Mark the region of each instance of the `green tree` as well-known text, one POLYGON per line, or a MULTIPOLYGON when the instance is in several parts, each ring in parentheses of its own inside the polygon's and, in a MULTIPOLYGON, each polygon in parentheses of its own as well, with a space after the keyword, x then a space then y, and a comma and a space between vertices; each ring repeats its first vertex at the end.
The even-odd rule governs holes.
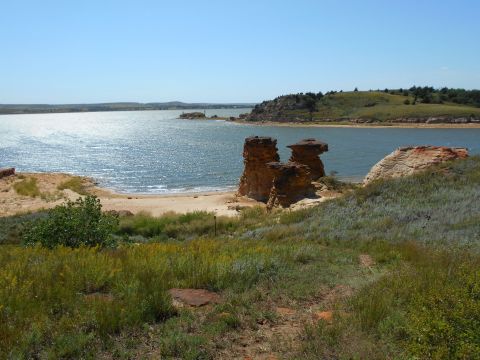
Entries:
POLYGON ((313 111, 314 113, 317 109, 316 105, 316 99, 312 97, 306 97, 305 102, 305 108, 309 111, 310 117, 310 121, 314 120, 313 119, 313 111))

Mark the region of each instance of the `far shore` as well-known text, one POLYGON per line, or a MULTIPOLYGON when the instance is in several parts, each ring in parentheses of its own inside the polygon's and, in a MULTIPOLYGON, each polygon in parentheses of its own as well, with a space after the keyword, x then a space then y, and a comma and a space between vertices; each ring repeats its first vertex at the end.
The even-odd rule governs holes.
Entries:
POLYGON ((285 122, 263 121, 255 122, 238 119, 236 120, 229 120, 230 122, 242 125, 270 126, 291 127, 320 127, 343 128, 422 128, 431 129, 454 128, 464 129, 465 128, 480 128, 480 123, 461 123, 457 124, 453 123, 434 123, 436 124, 428 123, 381 123, 377 122, 373 123, 327 122, 313 122, 309 123, 301 122, 285 122))

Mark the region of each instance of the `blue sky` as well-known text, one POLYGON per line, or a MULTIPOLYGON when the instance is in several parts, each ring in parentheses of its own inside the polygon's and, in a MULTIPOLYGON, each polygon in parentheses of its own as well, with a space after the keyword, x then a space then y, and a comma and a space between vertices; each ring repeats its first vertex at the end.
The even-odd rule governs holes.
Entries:
POLYGON ((0 103, 70 103, 119 101, 256 102, 293 92, 363 89, 423 85, 474 88, 480 88, 480 0, 409 0, 397 1, 381 0, 197 1, 111 1, 107 0, 49 1, 0 0, 0 103))

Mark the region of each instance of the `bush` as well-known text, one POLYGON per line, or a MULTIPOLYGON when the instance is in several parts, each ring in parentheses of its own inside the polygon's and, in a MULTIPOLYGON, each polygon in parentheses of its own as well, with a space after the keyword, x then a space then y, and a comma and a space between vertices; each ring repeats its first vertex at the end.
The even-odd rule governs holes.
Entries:
POLYGON ((403 102, 405 105, 410 105, 410 101, 411 100, 407 99, 403 102))
POLYGON ((59 245, 75 248, 82 246, 102 246, 113 245, 114 241, 111 234, 115 231, 118 225, 118 219, 114 216, 102 213, 101 208, 100 200, 94 196, 88 196, 83 199, 79 198, 75 202, 69 201, 50 210, 46 218, 35 221, 30 228, 26 232, 23 239, 25 244, 32 245, 38 243, 47 248, 53 248, 59 245))

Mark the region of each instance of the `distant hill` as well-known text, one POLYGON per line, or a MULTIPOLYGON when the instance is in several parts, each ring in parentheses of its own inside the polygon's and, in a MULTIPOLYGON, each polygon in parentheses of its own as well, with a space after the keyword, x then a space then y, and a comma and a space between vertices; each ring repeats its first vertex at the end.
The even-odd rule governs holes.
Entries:
POLYGON ((0 114, 22 114, 45 113, 89 112, 110 111, 166 110, 202 109, 217 109, 221 108, 225 109, 242 108, 247 108, 252 107, 256 104, 246 103, 233 103, 227 104, 205 103, 186 103, 175 101, 172 102, 154 103, 121 102, 113 103, 83 104, 62 104, 58 105, 42 104, 0 104, 0 114))
POLYGON ((414 122, 443 123, 480 122, 480 90, 449 89, 445 88, 437 90, 429 87, 413 87, 405 90, 401 89, 393 90, 373 91, 331 92, 326 94, 318 93, 303 93, 280 96, 273 100, 263 102, 255 106, 252 111, 244 120, 250 121, 303 122, 343 122, 347 121, 360 123, 365 122, 414 122))

